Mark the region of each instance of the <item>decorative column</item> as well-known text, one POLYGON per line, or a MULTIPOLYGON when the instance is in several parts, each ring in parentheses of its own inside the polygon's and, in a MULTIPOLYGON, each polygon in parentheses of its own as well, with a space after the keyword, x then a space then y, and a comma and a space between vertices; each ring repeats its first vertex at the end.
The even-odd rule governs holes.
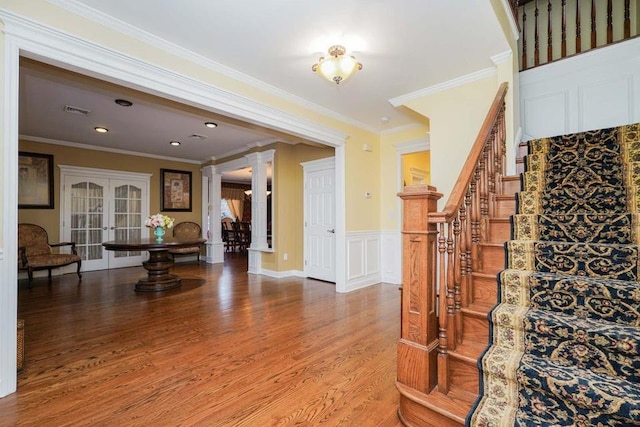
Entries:
POLYGON ((251 221, 252 225, 251 244, 248 250, 248 273, 261 274, 261 252, 273 250, 268 246, 267 239, 267 164, 273 162, 275 149, 262 152, 251 153, 245 156, 252 170, 251 221))
POLYGON ((401 337, 398 344, 398 352, 397 387, 401 394, 399 413, 411 418, 411 413, 419 396, 428 394, 437 384, 438 331, 436 278, 437 268, 436 260, 437 252, 437 225, 428 223, 428 213, 437 211, 437 201, 443 196, 430 186, 410 186, 397 195, 403 200, 403 269, 401 319, 401 337))
POLYGON ((224 244, 222 240, 221 229, 221 212, 220 208, 221 196, 221 181, 222 175, 216 172, 215 166, 206 166, 201 169, 203 177, 202 182, 202 227, 203 237, 207 239, 206 246, 206 261, 209 263, 220 263, 224 262, 224 244))

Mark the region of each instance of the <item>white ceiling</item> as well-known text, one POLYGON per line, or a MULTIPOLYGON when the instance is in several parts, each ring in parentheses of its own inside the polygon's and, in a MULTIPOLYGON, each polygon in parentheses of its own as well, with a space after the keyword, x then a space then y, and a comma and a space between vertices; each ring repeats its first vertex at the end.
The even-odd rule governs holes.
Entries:
MULTIPOLYGON (((378 132, 411 124, 416 118, 389 104, 389 100, 492 66, 491 57, 510 50, 488 0, 244 0, 240 1, 200 0, 163 1, 149 0, 48 0, 53 3, 158 45, 179 46, 191 55, 198 55, 225 73, 287 96, 304 105, 378 132), (337 87, 311 72, 311 67, 329 46, 342 42, 364 67, 351 78, 337 87)), ((22 71, 20 125, 21 134, 47 139, 101 146, 198 162, 269 142, 274 135, 256 128, 244 128, 236 121, 225 121, 204 111, 177 108, 169 103, 159 105, 154 99, 106 85, 97 87, 90 81, 78 81, 77 77, 51 76, 36 67, 22 71), (92 110, 87 117, 62 112, 65 104, 92 110), (112 102, 121 96, 135 104, 127 109, 112 102), (111 129, 107 135, 98 135, 92 130, 97 124, 111 129), (222 125, 215 129, 204 128, 203 122, 212 119, 222 125), (169 140, 179 140, 184 144, 176 149, 168 145, 169 140), (205 135, 205 140, 190 139, 191 134, 205 135)))

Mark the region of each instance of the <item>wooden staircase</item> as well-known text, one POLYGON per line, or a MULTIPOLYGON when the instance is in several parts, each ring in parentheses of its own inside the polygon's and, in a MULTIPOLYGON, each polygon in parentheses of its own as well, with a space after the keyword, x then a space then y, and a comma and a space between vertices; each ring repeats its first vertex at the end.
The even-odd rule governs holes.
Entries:
MULTIPOLYGON (((505 152, 493 142, 480 135, 476 141, 482 141, 484 148, 478 149, 480 164, 475 158, 467 162, 474 165, 456 214, 448 216, 446 212, 435 212, 436 201, 442 196, 432 187, 408 187, 400 195, 404 202, 403 242, 403 287, 402 332, 398 348, 398 374, 397 387, 400 393, 399 418, 406 426, 462 426, 479 393, 478 359, 489 343, 488 313, 497 302, 497 274, 506 266, 504 245, 511 235, 511 217, 515 212, 515 193, 520 191, 520 176, 502 176, 502 166, 489 157, 501 158, 505 152), (490 162, 493 166, 493 178, 479 176, 476 171, 489 169, 490 162)), ((487 132, 488 138, 500 140, 503 136, 494 126, 487 132)), ((523 157, 527 146, 521 146, 518 157, 523 157)), ((494 107, 502 104, 497 95, 494 107)), ((489 117, 484 124, 497 122, 489 117)), ((517 171, 521 173, 522 163, 518 163, 517 171)), ((500 112, 493 112, 499 120, 500 112)), ((497 141, 502 148, 504 141, 497 141)))

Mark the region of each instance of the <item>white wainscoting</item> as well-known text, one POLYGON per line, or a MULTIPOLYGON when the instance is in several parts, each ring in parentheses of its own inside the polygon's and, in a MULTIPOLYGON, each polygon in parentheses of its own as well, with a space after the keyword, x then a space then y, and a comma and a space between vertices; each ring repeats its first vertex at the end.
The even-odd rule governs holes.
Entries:
POLYGON ((398 230, 383 230, 381 233, 381 248, 380 248, 382 272, 381 280, 386 283, 401 285, 402 281, 402 233, 398 230))
POLYGON ((521 117, 524 141, 540 137, 551 136, 640 122, 640 39, 636 38, 579 55, 520 73, 520 87, 521 117))
POLYGON ((357 232, 346 232, 347 281, 345 290, 350 291, 376 284, 381 282, 381 272, 380 257, 381 237, 379 231, 361 231, 357 232))

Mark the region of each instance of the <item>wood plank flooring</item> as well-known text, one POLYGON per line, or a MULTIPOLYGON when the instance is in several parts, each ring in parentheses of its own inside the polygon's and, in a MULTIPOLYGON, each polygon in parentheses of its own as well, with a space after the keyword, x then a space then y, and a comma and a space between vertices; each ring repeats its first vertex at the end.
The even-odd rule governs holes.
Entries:
POLYGON ((19 318, 25 319, 25 371, 18 376, 18 392, 0 400, 0 426, 340 426, 401 426, 396 415, 398 393, 394 385, 396 370, 396 344, 399 336, 400 296, 397 285, 381 284, 347 294, 337 294, 332 284, 300 278, 275 279, 246 274, 246 259, 230 253, 224 265, 183 263, 172 270, 183 278, 183 287, 162 293, 135 293, 132 286, 145 272, 142 267, 84 273, 80 286, 75 275, 55 276, 50 286, 46 278, 35 279, 33 289, 28 291, 26 281, 19 281, 19 318))

